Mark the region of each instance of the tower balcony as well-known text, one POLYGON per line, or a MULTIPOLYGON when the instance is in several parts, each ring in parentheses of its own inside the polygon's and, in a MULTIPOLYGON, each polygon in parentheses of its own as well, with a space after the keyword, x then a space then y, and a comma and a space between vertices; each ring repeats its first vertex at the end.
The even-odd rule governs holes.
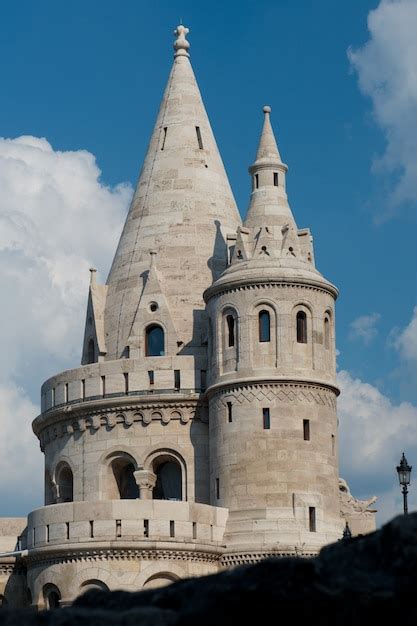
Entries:
POLYGON ((50 552, 67 554, 71 551, 95 552, 99 550, 121 550, 132 549, 141 551, 156 550, 175 550, 201 552, 222 552, 222 544, 229 509, 188 502, 163 500, 138 500, 114 500, 90 502, 75 502, 50 505, 32 511, 28 516, 27 547, 30 557, 34 550, 37 556, 50 552))

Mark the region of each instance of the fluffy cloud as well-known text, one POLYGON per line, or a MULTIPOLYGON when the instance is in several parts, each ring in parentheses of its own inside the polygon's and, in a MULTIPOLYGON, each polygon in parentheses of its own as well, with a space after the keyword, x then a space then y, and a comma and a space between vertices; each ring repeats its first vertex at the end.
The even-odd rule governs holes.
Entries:
POLYGON ((350 49, 348 55, 352 65, 358 74, 360 87, 363 93, 371 98, 376 121, 384 131, 386 139, 386 150, 374 163, 375 171, 395 173, 395 179, 389 200, 392 207, 404 202, 417 202, 417 128, 415 122, 417 118, 417 75, 416 68, 417 48, 416 26, 417 22, 417 2, 413 0, 382 0, 377 8, 369 13, 368 18, 369 40, 363 47, 356 50, 350 49))
POLYGON ((417 307, 414 307, 412 319, 406 327, 402 331, 398 333, 394 341, 394 345, 398 350, 403 359, 417 361, 417 307))
MULTIPOLYGON (((92 154, 84 150, 63 152, 54 150, 45 139, 27 136, 14 139, 0 139, 0 291, 2 295, 2 323, 0 327, 0 378, 2 385, 0 396, 0 420, 3 428, 19 416, 19 425, 14 432, 22 457, 27 459, 27 477, 31 481, 32 458, 41 459, 36 440, 31 432, 30 423, 37 412, 39 388, 42 379, 57 371, 77 365, 79 361, 89 277, 88 268, 93 265, 106 271, 114 252, 132 190, 129 185, 119 185, 113 188, 104 185, 100 179, 100 171, 92 154)), ((9 491, 10 471, 0 472, 0 495, 9 491)))
POLYGON ((380 318, 381 317, 379 313, 371 313, 373 314, 361 316, 355 319, 350 325, 349 339, 360 339, 367 345, 377 336, 378 332, 376 325, 380 318))
MULTIPOLYGON (((379 521, 383 522, 397 512, 401 512, 400 489, 396 485, 397 479, 395 468, 404 450, 409 460, 417 457, 417 407, 407 402, 395 404, 374 386, 354 378, 346 371, 341 371, 338 375, 338 383, 342 391, 338 404, 341 449, 340 453, 341 475, 355 486, 362 489, 361 496, 367 495, 382 494, 377 505, 380 511, 379 521)), ((411 506, 417 507, 417 498, 410 501, 411 506)))

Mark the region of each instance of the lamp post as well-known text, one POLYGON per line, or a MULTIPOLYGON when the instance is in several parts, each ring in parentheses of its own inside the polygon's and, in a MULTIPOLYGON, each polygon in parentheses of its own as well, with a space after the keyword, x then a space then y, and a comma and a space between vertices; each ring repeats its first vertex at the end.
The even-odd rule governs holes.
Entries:
POLYGON ((402 487, 403 498, 404 506, 404 514, 408 514, 408 503, 407 499, 408 491, 407 487, 410 483, 410 478, 412 467, 413 466, 409 466, 405 457, 404 452, 399 465, 396 469, 398 473, 399 482, 402 487))

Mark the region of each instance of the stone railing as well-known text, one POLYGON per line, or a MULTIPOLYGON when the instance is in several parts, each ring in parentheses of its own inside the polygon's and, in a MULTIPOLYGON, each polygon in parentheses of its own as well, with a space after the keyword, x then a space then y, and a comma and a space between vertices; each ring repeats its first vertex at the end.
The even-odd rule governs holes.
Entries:
POLYGON ((217 546, 222 544, 228 513, 227 509, 203 504, 175 501, 151 500, 114 500, 108 501, 65 503, 47 506, 35 510, 28 515, 27 546, 28 550, 48 547, 69 546, 75 548, 75 544, 107 544, 111 542, 112 548, 119 544, 146 542, 163 542, 212 545, 217 546))
POLYGON ((180 357, 148 357, 145 364, 144 359, 123 359, 86 365, 72 370, 68 370, 49 379, 42 385, 41 396, 41 411, 44 412, 58 407, 86 401, 92 401, 97 399, 170 393, 180 392, 184 394, 200 393, 205 387, 205 372, 195 368, 195 357, 189 356, 180 357))

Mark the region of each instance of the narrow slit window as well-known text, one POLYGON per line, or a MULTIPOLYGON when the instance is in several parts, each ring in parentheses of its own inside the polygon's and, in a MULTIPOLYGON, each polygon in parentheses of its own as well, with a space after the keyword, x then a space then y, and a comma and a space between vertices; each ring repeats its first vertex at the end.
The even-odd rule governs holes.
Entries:
POLYGON ((88 343, 87 354, 87 360, 88 364, 94 363, 96 359, 95 354, 95 344, 93 339, 91 338, 88 343))
POLYGON ((264 408, 262 409, 263 417, 263 428, 266 429, 270 429, 270 409, 268 408, 264 408))
POLYGON ((116 521, 116 537, 119 538, 122 536, 122 529, 121 520, 119 519, 117 520, 116 521))
POLYGON ((85 400, 85 379, 83 379, 81 380, 82 390, 82 400, 85 400))
POLYGON ((276 172, 275 171, 273 175, 274 177, 274 186, 278 187, 279 182, 278 173, 276 172))
POLYGON ((125 394, 128 395, 129 393, 129 375, 128 373, 124 373, 125 390, 125 394))
POLYGON ((309 441, 310 439, 310 420, 306 419, 304 419, 303 422, 303 437, 305 441, 309 441))
POLYGON ((49 543, 50 539, 50 527, 48 523, 46 526, 46 542, 49 543))
POLYGON ((90 525, 90 538, 94 538, 94 521, 92 520, 91 519, 89 523, 90 525))
POLYGON ((270 315, 267 310, 260 311, 258 320, 259 322, 259 342, 270 342, 270 315))
POLYGON ((227 402, 227 409, 228 421, 230 424, 233 420, 232 407, 232 402, 227 402))
POLYGON ((179 391, 181 386, 181 377, 180 370, 174 370, 174 384, 175 390, 179 391))
POLYGON ((68 383, 65 383, 64 394, 64 402, 67 403, 68 401, 68 390, 69 386, 68 383))
POLYGON ((197 524, 198 523, 194 522, 192 524, 192 536, 194 540, 197 539, 197 524))
POLYGON ((170 522, 170 537, 175 537, 175 522, 176 521, 172 520, 170 522))
POLYGON ((228 335, 228 341, 227 343, 228 347, 233 347, 235 344, 235 320, 234 316, 229 314, 226 318, 228 335))
POLYGON ((154 371, 148 371, 149 385, 152 386, 154 385, 154 371))
POLYGON ((330 344, 330 325, 329 318, 325 316, 324 321, 324 347, 329 350, 330 344))
POLYGON ((55 405, 55 401, 56 391, 54 386, 52 389, 52 406, 54 407, 55 405))
POLYGON ((220 497, 220 483, 219 478, 216 478, 216 498, 219 499, 220 497))
POLYGON ((332 456, 336 455, 335 454, 335 436, 333 433, 331 436, 331 444, 332 456))
POLYGON ((196 129, 197 139, 200 151, 204 149, 203 144, 200 128, 200 127, 197 126, 196 129))
POLYGON ((206 370, 201 370, 200 373, 200 389, 203 393, 206 389, 206 378, 207 378, 206 374, 206 370))
POLYGON ((259 175, 257 174, 255 174, 254 179, 254 188, 257 189, 259 188, 259 175))
POLYGON ((149 537, 149 521, 148 519, 144 519, 144 537, 149 537))
POLYGON ((314 507, 309 507, 309 531, 312 532, 316 532, 316 508, 314 507))
POLYGON ((300 343, 307 343, 307 317, 305 311, 300 311, 297 313, 296 320, 297 342, 300 343))
POLYGON ((165 145, 166 138, 167 132, 167 127, 164 127, 163 130, 163 135, 161 149, 163 152, 165 145))
POLYGON ((70 526, 69 522, 66 522, 66 539, 69 540, 70 536, 70 526))
POLYGON ((106 383, 105 376, 101 376, 101 380, 102 394, 103 398, 106 394, 106 383))

